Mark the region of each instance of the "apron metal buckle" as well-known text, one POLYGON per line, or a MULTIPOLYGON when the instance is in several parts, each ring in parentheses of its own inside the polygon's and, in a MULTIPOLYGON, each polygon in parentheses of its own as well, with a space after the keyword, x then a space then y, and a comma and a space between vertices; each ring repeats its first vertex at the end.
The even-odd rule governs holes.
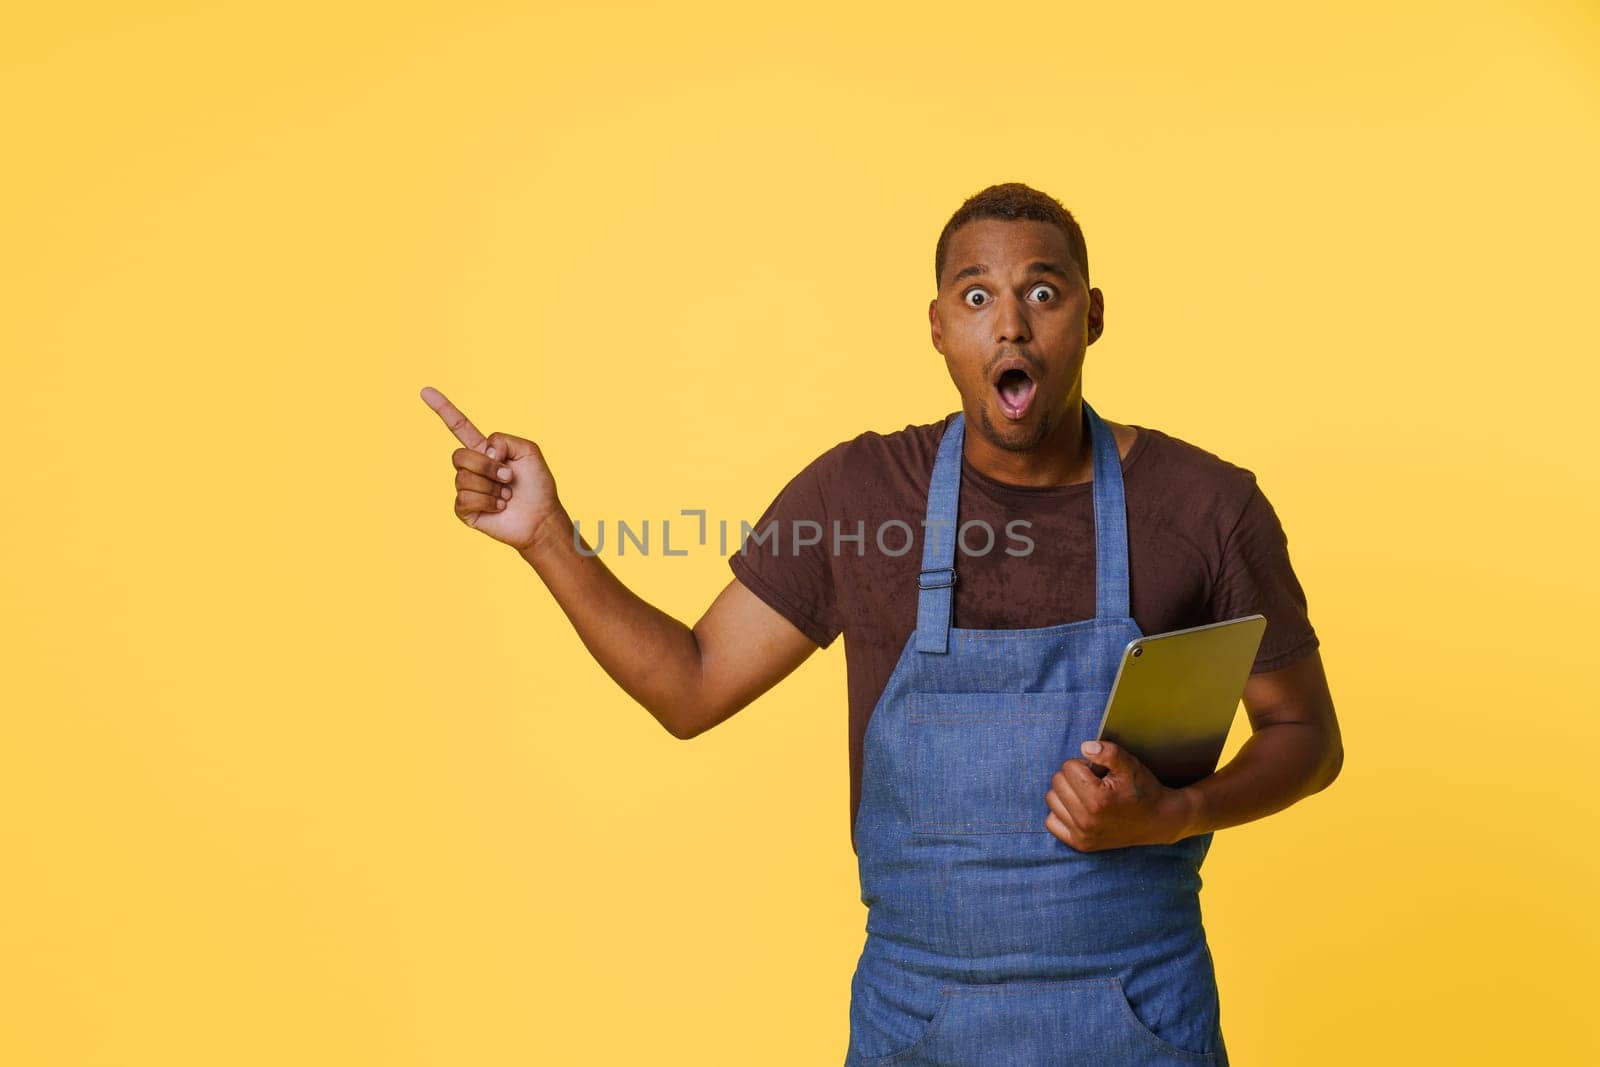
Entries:
POLYGON ((956 574, 953 568, 941 568, 943 569, 924 570, 920 571, 918 585, 920 589, 948 588, 955 584, 956 574), (926 578, 930 575, 941 575, 946 576, 943 580, 929 582, 926 578))

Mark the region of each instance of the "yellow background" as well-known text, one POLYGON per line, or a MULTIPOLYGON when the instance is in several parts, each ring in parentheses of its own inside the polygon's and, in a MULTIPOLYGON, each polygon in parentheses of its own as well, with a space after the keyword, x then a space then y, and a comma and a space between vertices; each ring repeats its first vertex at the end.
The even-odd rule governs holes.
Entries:
MULTIPOLYGON (((0 349, 4 355, 4 703, 0 755, 0 1062, 23 1065, 829 1064, 843 1061, 850 975, 865 924, 850 853, 842 643, 707 736, 678 743, 602 674, 530 568, 453 517, 452 438, 416 393, 436 385, 481 426, 539 440, 575 517, 659 521, 685 507, 752 522, 794 471, 839 439, 936 419, 958 403, 925 324, 935 236, 962 199, 993 181, 1024 180, 1062 199, 1084 226, 1108 331, 1089 353, 1085 393, 1107 418, 1161 428, 1253 470, 1283 519, 1332 681, 1348 758, 1334 787, 1278 815, 1216 835, 1202 896, 1234 1064, 1586 1062, 1596 1052, 1590 1006, 1596 943, 1594 612, 1596 280, 1600 21, 1593 3, 1361 3, 1329 5, 842 4, 798 6, 163 4, 14 8, 0 29, 0 349)), ((730 576, 714 542, 683 557, 607 558, 641 596, 691 623, 730 576)))

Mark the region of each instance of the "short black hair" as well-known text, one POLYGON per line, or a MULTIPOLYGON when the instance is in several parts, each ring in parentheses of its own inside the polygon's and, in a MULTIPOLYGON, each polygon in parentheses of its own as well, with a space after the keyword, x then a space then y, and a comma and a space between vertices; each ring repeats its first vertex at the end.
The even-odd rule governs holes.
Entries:
POLYGON ((1023 183, 1012 182, 990 186, 968 198, 949 219, 938 239, 935 256, 936 288, 942 279, 950 236, 965 223, 987 219, 1039 221, 1054 225, 1065 235, 1070 250, 1083 276, 1086 287, 1090 283, 1085 241, 1081 230, 1071 213, 1054 198, 1023 183))

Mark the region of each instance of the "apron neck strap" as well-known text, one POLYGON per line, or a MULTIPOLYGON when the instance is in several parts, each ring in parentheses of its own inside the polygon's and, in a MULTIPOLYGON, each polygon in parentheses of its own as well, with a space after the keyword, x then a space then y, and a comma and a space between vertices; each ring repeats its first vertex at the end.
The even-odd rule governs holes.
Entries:
MULTIPOLYGON (((919 577, 916 647, 919 652, 947 653, 956 573, 954 566, 959 533, 957 522, 965 414, 958 412, 942 436, 929 485, 923 539, 923 554, 919 577)), ((1125 499, 1120 458, 1113 434, 1086 400, 1081 403, 1092 450, 1092 485, 1095 528, 1096 617, 1124 619, 1130 615, 1129 576, 1125 499)))

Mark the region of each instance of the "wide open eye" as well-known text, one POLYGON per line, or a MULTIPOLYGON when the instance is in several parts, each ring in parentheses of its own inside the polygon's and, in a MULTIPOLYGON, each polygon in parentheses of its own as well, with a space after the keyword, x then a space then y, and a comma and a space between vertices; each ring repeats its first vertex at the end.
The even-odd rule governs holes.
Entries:
POLYGON ((1041 291, 1047 294, 1043 299, 1049 299, 1054 297, 1055 293, 1054 287, 1044 283, 1040 283, 1032 288, 1029 293, 1030 297, 1041 291))
POLYGON ((982 306, 988 302, 988 297, 986 292, 980 288, 974 288, 967 291, 963 296, 963 301, 970 307, 978 307, 982 306), (978 298, 976 303, 973 299, 974 297, 978 298))

